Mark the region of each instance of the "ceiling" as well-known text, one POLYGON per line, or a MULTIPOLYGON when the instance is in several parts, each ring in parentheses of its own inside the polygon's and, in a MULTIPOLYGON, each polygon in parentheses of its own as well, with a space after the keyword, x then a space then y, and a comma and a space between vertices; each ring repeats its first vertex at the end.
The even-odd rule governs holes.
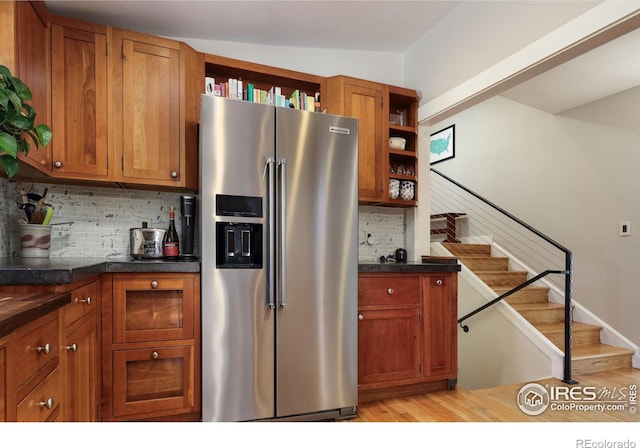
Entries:
MULTIPOLYGON (((287 1, 204 0, 162 1, 153 0, 141 1, 84 1, 48 0, 47 5, 53 13, 98 23, 108 24, 160 36, 236 42, 261 45, 392 52, 401 53, 427 32, 462 2, 458 1, 313 1, 309 0, 287 1)), ((503 93, 508 98, 555 114, 636 86, 640 85, 640 30, 636 30, 542 74, 503 93)))

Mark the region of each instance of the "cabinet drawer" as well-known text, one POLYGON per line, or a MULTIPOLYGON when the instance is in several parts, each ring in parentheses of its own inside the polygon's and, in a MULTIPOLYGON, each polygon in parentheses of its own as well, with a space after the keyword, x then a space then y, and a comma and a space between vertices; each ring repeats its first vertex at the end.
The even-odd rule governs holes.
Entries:
POLYGON ((18 388, 22 385, 39 371, 44 366, 51 361, 56 360, 59 354, 58 337, 59 326, 58 323, 58 313, 54 312, 18 330, 19 334, 15 342, 16 361, 15 363, 16 381, 18 388))
POLYGON ((195 406, 194 345, 186 345, 185 346, 159 347, 144 349, 118 350, 113 352, 114 392, 114 416, 119 417, 130 415, 150 413, 168 410, 181 410, 186 413, 195 406))
POLYGON ((22 422, 38 422, 51 421, 56 419, 59 412, 62 396, 63 387, 61 369, 58 367, 42 382, 17 405, 17 421, 22 422))
POLYGON ((374 305, 395 306, 401 305, 405 306, 410 305, 416 305, 420 303, 420 281, 418 276, 382 276, 378 277, 360 277, 358 283, 358 306, 374 305))
POLYGON ((139 276, 135 278, 114 278, 113 301, 113 343, 119 343, 172 340, 181 339, 190 339, 194 337, 194 281, 193 276, 159 275, 139 276))
POLYGON ((87 285, 75 289, 71 291, 71 303, 63 308, 63 319, 65 328, 86 314, 95 310, 98 296, 98 286, 96 281, 87 285))

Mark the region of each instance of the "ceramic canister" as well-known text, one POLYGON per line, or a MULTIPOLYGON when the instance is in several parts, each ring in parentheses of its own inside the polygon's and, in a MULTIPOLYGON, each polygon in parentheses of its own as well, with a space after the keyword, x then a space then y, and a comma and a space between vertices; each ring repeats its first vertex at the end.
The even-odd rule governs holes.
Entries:
POLYGON ((412 181, 404 181, 401 183, 400 192, 400 197, 405 200, 411 200, 413 199, 415 195, 415 191, 414 182, 412 181))
POLYGON ((396 179, 389 179, 389 197, 392 199, 396 199, 399 197, 400 193, 400 181, 396 179))

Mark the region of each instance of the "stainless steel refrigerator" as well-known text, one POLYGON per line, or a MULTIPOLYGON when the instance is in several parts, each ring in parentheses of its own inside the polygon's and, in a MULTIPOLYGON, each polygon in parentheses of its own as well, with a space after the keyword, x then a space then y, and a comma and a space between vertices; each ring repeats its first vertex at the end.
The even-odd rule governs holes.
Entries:
POLYGON ((357 249, 358 207, 357 198, 358 124, 356 119, 203 95, 200 122, 200 208, 202 303, 202 400, 204 421, 309 420, 349 418, 355 416, 357 400, 357 249))

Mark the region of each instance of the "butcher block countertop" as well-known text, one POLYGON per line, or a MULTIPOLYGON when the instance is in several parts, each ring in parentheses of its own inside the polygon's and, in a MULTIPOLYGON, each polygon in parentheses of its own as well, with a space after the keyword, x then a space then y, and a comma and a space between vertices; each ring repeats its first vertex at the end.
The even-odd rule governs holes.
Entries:
POLYGON ((37 292, 35 293, 23 293, 19 294, 5 293, 0 293, 0 338, 10 333, 19 327, 34 320, 39 317, 64 306, 72 301, 70 292, 63 293, 37 292))

